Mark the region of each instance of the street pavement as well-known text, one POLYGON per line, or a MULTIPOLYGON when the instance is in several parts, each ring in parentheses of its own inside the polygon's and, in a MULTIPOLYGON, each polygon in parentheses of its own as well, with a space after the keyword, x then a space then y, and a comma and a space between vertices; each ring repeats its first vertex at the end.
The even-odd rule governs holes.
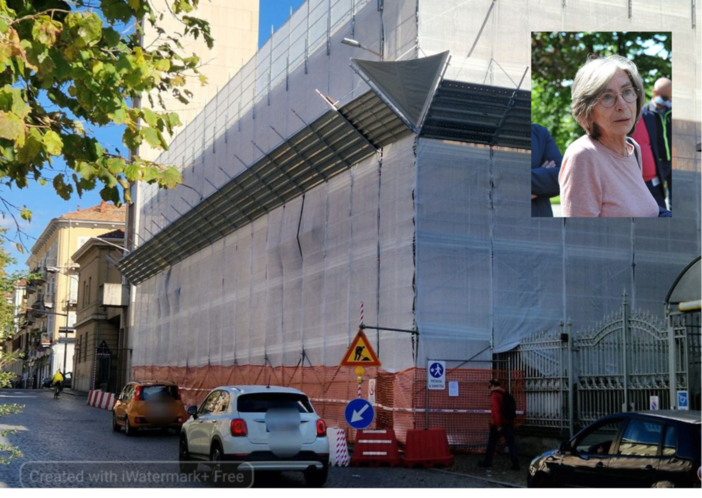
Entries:
MULTIPOLYGON (((113 432, 111 426, 111 412, 87 406, 85 396, 70 395, 67 390, 57 401, 50 390, 20 390, 2 389, 0 393, 0 403, 18 403, 26 405, 22 413, 0 418, 0 432, 6 429, 15 429, 14 433, 0 438, 0 444, 9 443, 19 447, 23 454, 22 458, 14 460, 8 465, 0 465, 0 487, 51 487, 66 488, 89 487, 176 487, 199 488, 210 486, 206 482, 178 481, 178 437, 171 432, 153 431, 140 431, 134 438, 127 438, 123 432, 113 432)), ((332 467, 325 487, 342 488, 499 488, 506 487, 498 482, 434 469, 422 469, 354 467, 332 467)), ((301 473, 288 472, 254 476, 254 488, 304 488, 304 480, 301 473)))

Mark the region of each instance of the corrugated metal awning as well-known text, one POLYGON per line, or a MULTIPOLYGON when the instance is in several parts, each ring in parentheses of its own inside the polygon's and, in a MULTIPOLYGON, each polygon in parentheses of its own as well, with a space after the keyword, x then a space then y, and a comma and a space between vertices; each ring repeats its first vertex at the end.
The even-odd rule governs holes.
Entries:
POLYGON ((274 149, 185 214, 120 261, 119 268, 130 283, 136 285, 182 260, 344 171, 376 152, 378 148, 393 142, 410 133, 406 126, 370 91, 342 108, 329 111, 274 149))
POLYGON ((442 80, 430 107, 420 135, 427 138, 449 140, 525 149, 529 150, 531 146, 530 126, 531 122, 531 100, 529 91, 519 90, 448 80, 442 80))

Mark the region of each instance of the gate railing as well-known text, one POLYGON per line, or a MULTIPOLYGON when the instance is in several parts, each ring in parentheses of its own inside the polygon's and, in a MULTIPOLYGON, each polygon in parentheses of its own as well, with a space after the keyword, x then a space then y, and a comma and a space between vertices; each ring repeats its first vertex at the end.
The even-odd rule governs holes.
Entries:
POLYGON ((526 408, 525 426, 566 430, 569 424, 568 415, 567 343, 564 339, 561 326, 561 334, 546 331, 522 341, 517 350, 502 354, 507 362, 505 369, 524 372, 524 377, 526 408))
POLYGON ((653 396, 657 397, 659 410, 671 408, 669 361, 674 357, 677 389, 690 391, 690 397, 699 396, 699 381, 695 384, 700 371, 700 339, 699 312, 693 327, 689 317, 679 317, 672 321, 670 327, 674 335, 674 354, 669 356, 669 328, 664 321, 656 318, 649 313, 631 312, 625 292, 621 310, 597 325, 573 334, 569 328, 565 334, 562 323, 559 330, 546 331, 522 340, 516 349, 498 356, 509 370, 518 370, 524 372, 526 399, 525 427, 548 429, 568 429, 572 435, 576 426, 585 426, 604 415, 624 411, 649 409, 653 396))

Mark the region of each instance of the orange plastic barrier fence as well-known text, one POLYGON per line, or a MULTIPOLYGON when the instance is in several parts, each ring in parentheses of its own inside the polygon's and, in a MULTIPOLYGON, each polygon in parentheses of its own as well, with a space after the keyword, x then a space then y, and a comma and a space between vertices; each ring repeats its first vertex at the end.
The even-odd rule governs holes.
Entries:
MULTIPOLYGON (((407 429, 445 428, 450 446, 463 451, 484 451, 488 433, 490 404, 488 381, 492 378, 499 378, 515 397, 518 411, 523 413, 517 417, 516 426, 522 425, 525 407, 524 379, 522 372, 481 369, 446 369, 447 390, 426 390, 426 369, 414 367, 394 374, 375 368, 367 368, 362 386, 362 397, 367 398, 368 379, 376 378, 376 417, 370 428, 386 428, 393 429, 400 444, 404 446, 407 429), (448 382, 458 382, 458 396, 449 396, 448 382)), ((316 410, 329 426, 347 427, 347 440, 355 440, 356 431, 348 427, 344 419, 344 410, 347 402, 357 397, 357 384, 354 368, 318 366, 310 367, 277 367, 250 365, 196 367, 146 366, 133 367, 132 378, 136 380, 168 380, 176 382, 181 387, 181 395, 186 405, 198 405, 212 388, 224 385, 270 384, 300 389, 310 397, 316 410)))

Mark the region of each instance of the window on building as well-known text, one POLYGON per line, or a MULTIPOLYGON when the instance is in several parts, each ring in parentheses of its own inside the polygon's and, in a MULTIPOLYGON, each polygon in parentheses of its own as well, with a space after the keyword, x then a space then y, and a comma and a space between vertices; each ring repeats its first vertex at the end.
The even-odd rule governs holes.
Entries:
POLYGON ((69 303, 77 303, 78 289, 78 276, 69 276, 69 280, 70 284, 69 289, 69 303))
POLYGON ((84 244, 88 242, 88 240, 92 237, 88 236, 84 236, 82 237, 78 237, 77 240, 77 244, 76 251, 81 248, 84 244))

